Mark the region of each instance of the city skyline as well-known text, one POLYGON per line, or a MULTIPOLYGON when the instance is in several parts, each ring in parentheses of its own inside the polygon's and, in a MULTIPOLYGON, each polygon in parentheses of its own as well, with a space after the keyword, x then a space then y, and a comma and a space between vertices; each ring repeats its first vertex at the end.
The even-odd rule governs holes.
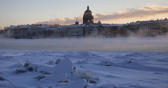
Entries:
POLYGON ((29 1, 23 0, 16 0, 18 1, 10 0, 1 0, 0 3, 1 8, 0 9, 1 13, 0 18, 1 19, 0 24, 0 29, 7 26, 14 25, 31 24, 38 23, 59 24, 63 25, 66 24, 73 24, 77 19, 81 25, 82 21, 82 16, 88 5, 90 6, 90 10, 92 11, 95 18, 94 21, 95 23, 99 21, 99 20, 104 23, 125 23, 140 20, 161 19, 167 18, 168 16, 168 1, 166 0, 147 0, 149 1, 143 0, 124 0, 126 1, 118 0, 105 0, 107 1, 99 0, 84 0, 86 1, 80 0, 81 1, 71 0, 68 1, 64 0, 59 1, 51 0, 27 0, 29 1))

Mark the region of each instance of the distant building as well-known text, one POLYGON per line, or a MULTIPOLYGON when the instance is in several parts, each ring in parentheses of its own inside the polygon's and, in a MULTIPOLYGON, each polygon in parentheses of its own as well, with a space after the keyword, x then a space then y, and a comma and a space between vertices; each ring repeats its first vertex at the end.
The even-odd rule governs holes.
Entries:
POLYGON ((94 23, 94 15, 93 17, 92 12, 89 8, 89 6, 87 6, 87 10, 84 12, 83 19, 83 24, 78 24, 80 23, 76 20, 75 24, 71 25, 64 25, 62 26, 57 24, 53 25, 41 24, 23 25, 14 26, 6 27, 7 28, 3 31, 0 31, 0 35, 4 34, 5 35, 8 37, 21 38, 31 38, 50 37, 69 37, 96 36, 102 36, 111 37, 124 36, 122 37, 131 36, 150 36, 163 35, 167 35, 168 33, 168 19, 166 18, 163 20, 157 20, 141 21, 133 22, 125 24, 105 24, 100 21, 99 21, 96 23, 94 23))
POLYGON ((89 6, 87 6, 87 10, 84 12, 83 19, 83 24, 94 23, 94 18, 92 14, 92 12, 89 8, 89 6))
POLYGON ((75 25, 79 25, 79 22, 77 21, 76 20, 75 25))

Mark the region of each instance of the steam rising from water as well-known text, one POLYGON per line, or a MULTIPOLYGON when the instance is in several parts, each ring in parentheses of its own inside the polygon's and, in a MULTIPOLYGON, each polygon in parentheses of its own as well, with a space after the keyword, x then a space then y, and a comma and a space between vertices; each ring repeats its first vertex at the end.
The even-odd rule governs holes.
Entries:
POLYGON ((168 52, 168 37, 164 36, 161 37, 136 37, 118 38, 68 38, 50 39, 0 39, 0 49, 11 49, 35 50, 68 50, 66 51, 75 50, 79 51, 83 50, 100 51, 129 51, 148 52, 168 52))

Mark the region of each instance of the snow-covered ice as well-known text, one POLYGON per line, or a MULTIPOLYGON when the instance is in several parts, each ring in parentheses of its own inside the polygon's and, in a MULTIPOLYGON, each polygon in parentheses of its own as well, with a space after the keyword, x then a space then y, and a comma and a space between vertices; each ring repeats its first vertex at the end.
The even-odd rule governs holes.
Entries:
POLYGON ((125 52, 103 51, 66 51, 44 50, 0 50, 0 88, 85 88, 126 88, 168 88, 168 53, 160 52, 125 52), (15 73, 19 69, 21 73, 15 73), (60 60, 59 63, 55 61, 60 60))
POLYGON ((53 72, 56 73, 71 73, 72 71, 73 65, 69 58, 66 58, 64 59, 54 67, 53 72))

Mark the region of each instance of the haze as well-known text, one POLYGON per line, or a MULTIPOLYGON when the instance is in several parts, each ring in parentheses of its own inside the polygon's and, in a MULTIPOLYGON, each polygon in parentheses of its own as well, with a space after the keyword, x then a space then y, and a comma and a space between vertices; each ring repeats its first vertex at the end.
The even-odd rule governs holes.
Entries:
POLYGON ((0 42, 0 49, 8 49, 27 50, 49 50, 66 51, 73 51, 71 50, 78 51, 126 51, 145 52, 168 52, 168 37, 164 36, 159 36, 161 37, 136 37, 118 38, 94 38, 90 37, 86 38, 68 38, 50 39, 2 39, 1 37, 0 42))

